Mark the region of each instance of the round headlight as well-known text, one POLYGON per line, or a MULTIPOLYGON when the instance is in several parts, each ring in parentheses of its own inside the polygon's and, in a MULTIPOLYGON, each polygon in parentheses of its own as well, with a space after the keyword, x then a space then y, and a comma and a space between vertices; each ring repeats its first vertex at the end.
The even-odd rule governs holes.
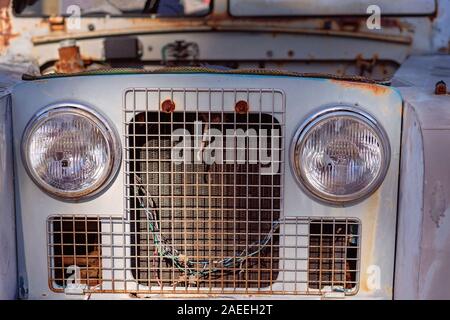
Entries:
POLYGON ((342 205, 354 203, 365 199, 377 189, 383 181, 388 169, 390 160, 390 145, 386 134, 382 127, 369 115, 353 108, 337 107, 320 112, 312 117, 302 126, 294 137, 291 160, 298 183, 308 194, 321 201, 329 204, 342 205))
POLYGON ((121 156, 119 140, 115 131, 106 120, 92 110, 80 105, 67 105, 63 104, 46 108, 40 112, 31 120, 26 129, 22 141, 22 154, 28 173, 37 185, 51 195, 68 200, 75 200, 93 196, 101 191, 114 177, 120 165, 121 156))

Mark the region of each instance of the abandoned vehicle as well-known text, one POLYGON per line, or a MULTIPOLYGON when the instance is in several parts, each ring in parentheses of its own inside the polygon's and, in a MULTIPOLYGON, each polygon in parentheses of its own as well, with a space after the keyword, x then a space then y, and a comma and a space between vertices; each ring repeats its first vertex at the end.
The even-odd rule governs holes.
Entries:
POLYGON ((200 0, 150 1, 0 0, 0 299, 74 299, 204 297, 323 299, 450 299, 450 98, 447 86, 450 82, 450 2, 446 0, 295 0, 200 0))

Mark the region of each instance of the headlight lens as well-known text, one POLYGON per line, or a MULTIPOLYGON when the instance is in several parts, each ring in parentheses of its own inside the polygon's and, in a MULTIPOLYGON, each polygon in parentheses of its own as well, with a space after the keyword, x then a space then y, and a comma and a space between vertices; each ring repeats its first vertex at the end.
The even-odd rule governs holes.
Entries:
POLYGON ((388 139, 384 131, 370 115, 355 109, 342 107, 326 110, 317 115, 300 128, 294 140, 292 163, 299 184, 311 195, 324 202, 340 205, 361 201, 377 189, 385 177, 390 162, 390 148, 388 139))
POLYGON ((109 125, 107 121, 95 113, 82 106, 56 106, 39 113, 29 124, 25 132, 22 144, 23 156, 28 172, 37 185, 52 195, 62 198, 75 200, 97 194, 112 179, 120 164, 120 150, 117 135, 109 125))

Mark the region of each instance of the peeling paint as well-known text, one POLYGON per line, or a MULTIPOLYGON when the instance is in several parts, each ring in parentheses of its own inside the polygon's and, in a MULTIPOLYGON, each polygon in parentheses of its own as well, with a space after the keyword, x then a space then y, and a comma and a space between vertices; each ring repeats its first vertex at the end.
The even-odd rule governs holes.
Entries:
POLYGON ((345 81, 329 80, 332 82, 342 87, 350 89, 357 89, 365 91, 368 91, 373 94, 377 96, 387 95, 390 91, 389 87, 373 84, 367 83, 351 82, 345 81))
POLYGON ((433 187, 433 190, 431 195, 432 199, 431 201, 430 216, 433 221, 436 225, 438 229, 440 225, 440 220, 445 217, 445 212, 447 208, 447 204, 446 193, 443 185, 440 181, 436 181, 433 187))

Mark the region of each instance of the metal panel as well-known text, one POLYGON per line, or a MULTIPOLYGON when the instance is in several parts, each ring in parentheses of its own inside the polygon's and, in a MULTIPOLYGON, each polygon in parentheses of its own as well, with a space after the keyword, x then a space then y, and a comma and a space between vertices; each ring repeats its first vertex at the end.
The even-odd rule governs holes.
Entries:
POLYGON ((401 164, 399 209, 398 226, 396 263, 395 282, 395 298, 402 299, 417 299, 419 290, 420 258, 420 244, 422 232, 421 227, 423 219, 422 214, 423 207, 424 171, 424 162, 422 130, 417 115, 412 107, 407 103, 404 110, 402 142, 402 160, 401 164))
POLYGON ((14 204, 13 164, 12 143, 11 103, 11 99, 9 94, 0 96, 0 299, 12 299, 16 297, 17 293, 17 267, 15 223, 14 204))
MULTIPOLYGON (((369 38, 368 34, 359 35, 355 33, 350 33, 333 37, 326 33, 312 32, 302 29, 298 30, 294 27, 281 26, 278 30, 265 27, 248 27, 248 33, 244 27, 241 32, 228 32, 226 27, 221 33, 207 32, 200 33, 196 32, 184 33, 181 38, 187 42, 196 43, 201 50, 198 59, 209 61, 280 61, 316 60, 323 61, 334 61, 339 60, 354 61, 357 56, 369 60, 376 56, 377 61, 393 61, 400 63, 406 59, 410 49, 411 41, 410 37, 379 37, 375 39, 369 38), (323 42, 326 38, 328 47, 334 50, 323 50, 323 42), (276 30, 280 31, 273 37, 276 30)), ((145 49, 151 47, 151 50, 144 50, 142 54, 142 60, 160 62, 163 58, 162 53, 165 46, 180 39, 180 35, 175 33, 162 34, 140 35, 137 36, 145 49)), ((77 43, 84 55, 96 60, 103 60, 103 39, 79 39, 77 43)), ((34 49, 41 65, 51 59, 58 60, 58 42, 37 45, 34 49)))
MULTIPOLYGON (((308 243, 301 235, 301 229, 308 230, 307 224, 300 222, 325 218, 338 220, 355 219, 360 221, 360 245, 359 290, 353 297, 392 298, 398 167, 400 139, 401 100, 398 94, 390 88, 371 84, 321 79, 312 79, 277 76, 199 74, 138 74, 76 77, 51 79, 22 83, 15 87, 13 94, 14 146, 16 154, 20 154, 20 138, 27 123, 39 109, 54 102, 75 101, 94 107, 115 123, 119 132, 125 133, 125 127, 132 117, 124 119, 124 108, 123 93, 128 88, 159 88, 165 93, 161 100, 172 99, 175 103, 175 109, 183 110, 183 94, 177 93, 173 97, 164 88, 182 89, 187 88, 219 92, 223 90, 239 90, 257 92, 271 88, 285 97, 285 135, 286 143, 290 142, 298 128, 311 113, 337 103, 351 105, 371 114, 383 125, 391 143, 392 155, 390 168, 383 184, 370 198, 354 206, 343 208, 326 206, 312 200, 299 189, 287 162, 283 167, 284 182, 282 189, 284 201, 282 218, 295 224, 283 224, 294 230, 298 224, 299 245, 308 243), (373 267, 382 273, 376 286, 371 285, 373 267), (35 97, 31 102, 29 96, 35 97)), ((112 224, 101 222, 102 241, 101 256, 102 278, 126 279, 115 289, 119 290, 126 282, 128 292, 138 285, 131 271, 131 248, 131 226, 127 221, 125 198, 126 194, 124 174, 126 168, 122 166, 122 172, 104 193, 85 203, 65 203, 47 196, 29 179, 20 157, 16 157, 16 165, 18 214, 22 225, 20 237, 24 239, 20 253, 24 258, 19 267, 20 276, 28 280, 22 286, 29 291, 29 298, 58 298, 63 296, 50 290, 48 280, 48 246, 47 229, 49 217, 56 215, 70 218, 76 216, 98 218, 103 221, 114 220, 112 224), (124 275, 123 267, 129 264, 124 275)), ((306 273, 298 272, 297 287, 293 284, 275 287, 272 294, 264 297, 276 298, 282 292, 304 292, 306 273)), ((207 93, 198 105, 209 113, 209 104, 221 112, 221 104, 210 103, 207 93)), ((149 112, 159 112, 158 99, 155 103, 149 103, 149 112)), ((251 95, 250 112, 253 106, 259 107, 257 95, 251 95)), ((145 95, 138 94, 138 106, 145 106, 145 95)), ((288 264, 282 266, 283 260, 279 259, 283 269, 294 268, 288 264)), ((284 272, 286 280, 295 278, 295 273, 289 276, 284 272)), ((289 154, 289 150, 284 149, 284 160, 289 154)), ((281 224, 279 232, 280 236, 285 232, 281 224)), ((279 258, 288 255, 280 252, 279 258)), ((128 99, 132 100, 133 94, 128 94, 128 99)), ((294 236, 285 240, 294 241, 294 236)), ((280 94, 275 97, 281 102, 280 94)), ((121 145, 126 146, 124 137, 121 145)), ((271 113, 271 107, 264 111, 271 113)), ((145 227, 141 220, 138 225, 145 227)), ((306 270, 299 266, 297 270, 306 270)))
POLYGON ((443 80, 447 82, 450 78, 448 67, 450 61, 448 56, 411 57, 399 71, 393 81, 398 85, 407 106, 404 125, 404 151, 402 155, 402 174, 400 188, 399 219, 395 287, 395 298, 400 299, 450 299, 450 284, 448 274, 450 267, 450 177, 448 168, 450 132, 450 103, 449 94, 435 95, 434 90, 437 81, 443 80))
POLYGON ((339 0, 338 4, 335 0, 317 0, 313 1, 307 0, 248 0, 244 1, 238 0, 230 0, 230 13, 235 16, 313 16, 358 15, 366 15, 367 8, 372 5, 376 5, 380 7, 383 15, 427 15, 434 14, 436 8, 435 0, 398 0, 394 1, 384 0, 339 0))

